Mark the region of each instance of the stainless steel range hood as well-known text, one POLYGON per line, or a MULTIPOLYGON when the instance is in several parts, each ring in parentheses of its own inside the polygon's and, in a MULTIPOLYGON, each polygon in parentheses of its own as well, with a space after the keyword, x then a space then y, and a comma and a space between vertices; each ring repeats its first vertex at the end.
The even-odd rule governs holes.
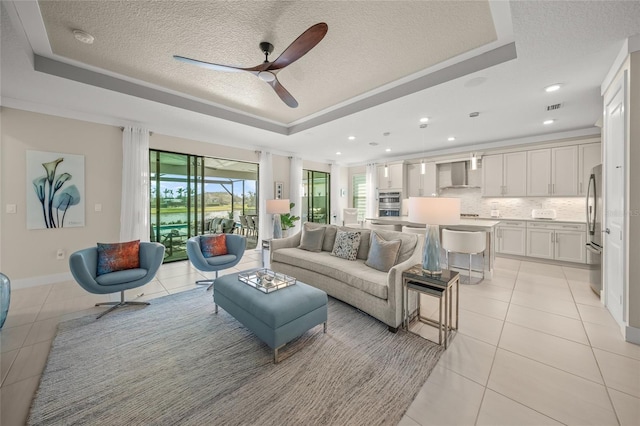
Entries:
POLYGON ((469 183, 470 161, 459 161, 440 165, 450 168, 450 179, 441 179, 445 186, 442 186, 441 189, 450 188, 480 188, 476 185, 470 185, 469 183))

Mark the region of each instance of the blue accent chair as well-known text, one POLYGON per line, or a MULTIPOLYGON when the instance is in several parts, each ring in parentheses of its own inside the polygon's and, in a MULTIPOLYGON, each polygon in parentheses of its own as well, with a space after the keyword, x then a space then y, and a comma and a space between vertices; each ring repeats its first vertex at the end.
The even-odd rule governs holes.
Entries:
MULTIPOLYGON (((216 256, 205 258, 202 252, 200 241, 201 236, 197 236, 190 238, 187 242, 187 255, 190 261, 196 269, 206 272, 215 272, 215 278, 218 278, 218 271, 230 268, 239 263, 243 256, 246 246, 246 239, 244 236, 235 234, 226 234, 226 243, 228 254, 224 255, 216 256)), ((207 291, 213 287, 213 283, 215 279, 209 279, 207 280, 198 280, 195 284, 202 285, 209 285, 207 291)))
POLYGON ((162 244, 155 242, 141 242, 139 251, 140 261, 140 268, 117 271, 97 276, 98 252, 97 247, 92 247, 75 252, 69 258, 70 271, 79 285, 89 292, 95 294, 107 294, 121 292, 120 302, 108 302, 96 303, 95 306, 108 305, 113 305, 110 309, 98 315, 98 319, 117 308, 129 305, 149 305, 148 302, 125 301, 124 291, 145 285, 154 278, 163 261, 165 248, 162 244))

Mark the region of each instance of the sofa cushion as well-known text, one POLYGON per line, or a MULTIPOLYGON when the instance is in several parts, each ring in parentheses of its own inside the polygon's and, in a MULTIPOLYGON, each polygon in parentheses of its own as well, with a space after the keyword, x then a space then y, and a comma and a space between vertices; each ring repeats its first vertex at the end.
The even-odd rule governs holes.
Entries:
POLYGON ((313 252, 318 252, 322 250, 325 228, 323 227, 315 228, 309 227, 305 225, 303 228, 299 248, 305 250, 313 252))
POLYGON ((139 252, 140 240, 117 243, 97 243, 97 251, 98 255, 97 268, 97 276, 102 275, 118 271, 139 268, 140 264, 139 252))
POLYGON ((337 233, 333 249, 331 253, 334 256, 352 261, 356 260, 358 250, 360 243, 361 233, 358 231, 346 231, 338 230, 337 233))
POLYGON ((316 229, 321 228, 325 229, 324 238, 322 246, 322 251, 326 251, 331 252, 334 246, 337 230, 337 226, 317 223, 311 222, 305 222, 303 226, 303 231, 306 227, 306 229, 316 229))
POLYGON ((350 262, 346 260, 332 256, 327 252, 313 253, 301 250, 297 248, 286 248, 273 251, 272 256, 272 262, 277 262, 316 272, 344 283, 350 286, 358 289, 366 293, 384 300, 388 299, 388 286, 387 284, 388 274, 366 266, 362 260, 358 260, 350 262))
POLYGON ((371 230, 362 228, 339 227, 338 230, 349 231, 357 231, 361 232, 360 244, 358 250, 357 255, 357 259, 366 260, 368 255, 370 244, 371 230))
POLYGON ((225 255, 228 253, 226 243, 226 234, 221 234, 217 235, 206 235, 200 236, 200 244, 202 253, 205 258, 215 257, 216 256, 225 255))
POLYGON ((388 241, 378 235, 376 231, 373 231, 371 237, 371 243, 367 261, 364 263, 368 266, 387 273, 397 262, 401 244, 403 242, 399 239, 396 239, 388 241))
POLYGON ((401 263, 409 259, 413 254, 418 243, 418 238, 424 238, 424 236, 416 234, 384 230, 375 230, 374 232, 378 234, 382 238, 387 241, 401 239, 401 244, 398 258, 396 263, 401 263))

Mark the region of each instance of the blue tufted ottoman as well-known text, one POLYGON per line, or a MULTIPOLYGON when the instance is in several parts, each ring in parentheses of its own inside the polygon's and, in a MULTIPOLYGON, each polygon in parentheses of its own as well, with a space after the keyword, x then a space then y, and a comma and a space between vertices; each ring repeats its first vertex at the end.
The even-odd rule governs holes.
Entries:
POLYGON ((220 277, 215 280, 213 297, 215 305, 215 313, 221 307, 255 334, 273 350, 274 363, 279 363, 278 352, 285 344, 298 337, 313 327, 324 323, 324 330, 326 334, 327 322, 327 306, 328 298, 325 292, 298 281, 296 284, 270 293, 264 293, 240 281, 237 273, 220 277))

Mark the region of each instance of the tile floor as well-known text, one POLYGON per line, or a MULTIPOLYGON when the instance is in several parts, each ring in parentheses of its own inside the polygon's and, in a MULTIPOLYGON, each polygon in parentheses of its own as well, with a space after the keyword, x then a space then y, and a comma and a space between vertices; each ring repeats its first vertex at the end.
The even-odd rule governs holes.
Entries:
MULTIPOLYGON (((401 425, 528 425, 561 424, 640 425, 640 347, 624 342, 615 323, 588 286, 586 270, 499 258, 494 276, 478 285, 462 285, 460 295, 460 330, 402 420, 401 425)), ((87 293, 72 281, 13 291, 9 316, 0 334, 0 424, 7 426, 24 424, 32 397, 37 387, 57 325, 61 321, 105 310, 93 306, 97 301, 117 300, 118 295, 98 296, 87 293)), ((143 287, 128 292, 127 299, 146 300, 195 288, 194 281, 204 276, 185 261, 162 266, 155 280, 143 287)), ((236 270, 260 266, 260 253, 248 250, 236 270)), ((425 334, 430 333, 428 325, 416 331, 425 334)), ((422 311, 430 309, 426 299, 422 311)))

